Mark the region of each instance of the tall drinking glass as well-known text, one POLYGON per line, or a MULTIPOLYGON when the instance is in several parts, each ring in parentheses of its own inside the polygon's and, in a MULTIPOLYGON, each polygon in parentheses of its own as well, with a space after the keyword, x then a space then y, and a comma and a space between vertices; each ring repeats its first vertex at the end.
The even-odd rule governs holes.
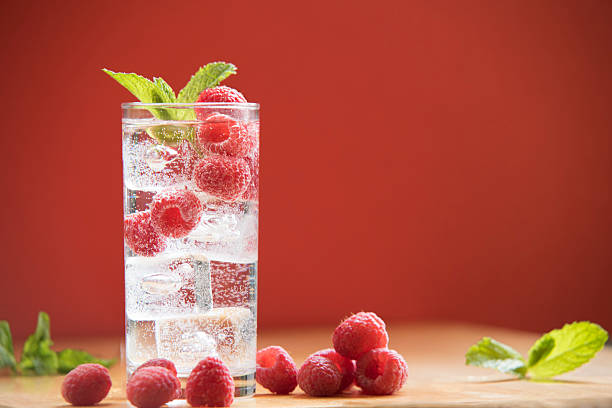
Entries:
POLYGON ((236 396, 253 395, 255 388, 257 262, 258 253, 259 105, 249 103, 148 104, 125 102, 122 106, 125 264, 126 355, 128 376, 141 364, 153 358, 167 358, 176 364, 179 377, 185 379, 199 360, 209 356, 219 357, 229 367, 236 385, 236 396))

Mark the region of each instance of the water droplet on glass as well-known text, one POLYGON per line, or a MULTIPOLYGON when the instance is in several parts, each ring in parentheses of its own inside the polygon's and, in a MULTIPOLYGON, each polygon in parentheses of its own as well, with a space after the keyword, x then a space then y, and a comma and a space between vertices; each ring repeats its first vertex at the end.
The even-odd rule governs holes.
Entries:
POLYGON ((142 280, 141 286, 143 290, 150 294, 157 295, 166 295, 177 291, 181 287, 182 281, 179 276, 170 275, 159 273, 145 276, 142 280))
POLYGON ((178 158, 178 154, 176 150, 168 146, 162 145, 154 145, 146 150, 143 157, 145 161, 152 170, 157 171, 161 171, 170 163, 178 158))

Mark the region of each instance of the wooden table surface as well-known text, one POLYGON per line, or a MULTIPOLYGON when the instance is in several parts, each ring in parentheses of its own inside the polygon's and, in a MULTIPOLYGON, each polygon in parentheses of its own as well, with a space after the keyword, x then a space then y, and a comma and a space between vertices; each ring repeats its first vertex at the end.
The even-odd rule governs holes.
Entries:
MULTIPOLYGON (((424 407, 612 407, 612 349, 606 347, 590 363, 553 381, 547 382, 520 381, 488 369, 464 366, 464 352, 483 336, 491 336, 514 347, 524 354, 539 335, 497 328, 454 323, 402 324, 389 323, 390 348, 397 349, 405 358, 409 367, 409 380, 402 390, 395 395, 382 397, 360 395, 357 388, 343 395, 327 398, 314 398, 306 396, 299 388, 288 396, 274 396, 258 386, 256 397, 235 400, 233 407, 424 407)), ((61 376, 44 377, 0 377, 0 407, 67 407, 60 394, 61 376)), ((292 329, 259 332, 258 347, 278 344, 286 348, 299 364, 312 352, 330 346, 332 327, 292 329)), ((100 357, 121 357, 121 339, 66 339, 56 342, 57 349, 65 347, 83 348, 100 357)), ((124 365, 118 364, 111 369, 113 385, 108 397, 99 405, 108 408, 129 406, 125 399, 125 380, 124 365)), ((172 402, 170 406, 186 406, 185 400, 172 402)))

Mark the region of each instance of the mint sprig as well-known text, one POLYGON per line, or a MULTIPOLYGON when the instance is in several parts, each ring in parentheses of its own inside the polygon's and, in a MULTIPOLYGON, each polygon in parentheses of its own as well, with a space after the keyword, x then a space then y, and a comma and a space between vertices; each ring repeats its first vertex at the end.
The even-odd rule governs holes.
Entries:
POLYGON ((466 365, 471 365, 497 369, 502 372, 516 375, 522 378, 547 379, 573 370, 590 361, 598 351, 602 349, 608 338, 608 332, 598 325, 587 321, 565 324, 563 328, 550 331, 537 340, 529 351, 527 361, 516 351, 509 346, 487 337, 471 347, 466 354, 466 365))
POLYGON ((16 361, 14 355, 13 345, 10 327, 7 321, 0 321, 0 369, 9 368, 12 373, 16 373, 17 369, 16 361))
POLYGON ((25 375, 48 375, 57 373, 58 361, 56 353, 49 348, 53 343, 50 337, 50 322, 49 317, 45 312, 40 312, 38 318, 38 322, 35 333, 28 337, 25 343, 20 361, 18 367, 20 372, 25 375))
POLYGON ((485 337, 470 348, 466 354, 466 364, 488 368, 496 369, 504 373, 512 373, 524 378, 526 371, 526 364, 521 354, 512 348, 489 337, 485 337))
MULTIPOLYGON (((234 64, 223 62, 213 62, 199 68, 182 90, 176 95, 172 88, 166 81, 159 77, 155 77, 152 81, 135 73, 114 72, 104 68, 102 70, 122 85, 143 103, 195 103, 202 90, 217 86, 225 79, 231 75, 236 74, 237 69, 234 64)), ((148 133, 162 144, 175 145, 184 139, 189 139, 193 137, 193 129, 187 126, 175 125, 158 125, 149 129, 148 133)), ((195 113, 193 109, 179 109, 146 107, 158 119, 174 121, 186 121, 195 119, 195 113)))
POLYGON ((109 368, 116 361, 96 358, 83 350, 65 349, 57 353, 50 348, 53 343, 50 334, 50 320, 48 314, 44 312, 39 312, 37 326, 35 332, 29 336, 24 345, 20 362, 17 365, 14 355, 12 338, 8 322, 0 320, 0 369, 8 367, 14 373, 18 372, 24 375, 49 375, 61 373, 67 373, 80 364, 89 363, 97 363, 109 368))
POLYGON ((220 62, 213 62, 201 67, 191 78, 184 88, 178 94, 177 102, 186 103, 195 103, 201 92, 205 89, 218 86, 219 83, 231 75, 236 74, 237 69, 236 66, 230 63, 220 62))
MULTIPOLYGON (((179 93, 177 97, 169 84, 161 78, 157 77, 152 81, 135 73, 114 72, 104 68, 102 70, 122 85, 143 103, 195 103, 202 90, 217 86, 222 81, 231 75, 236 74, 237 69, 234 64, 223 62, 212 62, 198 69, 185 86, 179 93)), ((163 109, 147 108, 157 118, 165 120, 189 120, 194 118, 193 110, 181 109, 163 109)))

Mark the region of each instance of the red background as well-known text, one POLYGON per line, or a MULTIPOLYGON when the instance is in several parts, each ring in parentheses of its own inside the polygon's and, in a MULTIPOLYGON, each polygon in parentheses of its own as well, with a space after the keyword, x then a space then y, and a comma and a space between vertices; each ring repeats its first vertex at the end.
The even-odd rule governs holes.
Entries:
POLYGON ((612 330, 612 210, 610 190, 612 183, 612 3, 603 1, 506 1, 288 2, 22 1, 3 4, 0 17, 2 98, 1 246, 0 318, 9 320, 17 338, 32 332, 38 310, 50 312, 54 335, 122 333, 123 327, 122 211, 120 126, 120 103, 134 98, 100 71, 101 67, 162 77, 179 90, 199 65, 216 60, 232 61, 240 73, 226 82, 262 105, 262 155, 259 326, 333 324, 350 311, 373 310, 388 320, 455 319, 543 331, 575 319, 591 319, 612 330))

